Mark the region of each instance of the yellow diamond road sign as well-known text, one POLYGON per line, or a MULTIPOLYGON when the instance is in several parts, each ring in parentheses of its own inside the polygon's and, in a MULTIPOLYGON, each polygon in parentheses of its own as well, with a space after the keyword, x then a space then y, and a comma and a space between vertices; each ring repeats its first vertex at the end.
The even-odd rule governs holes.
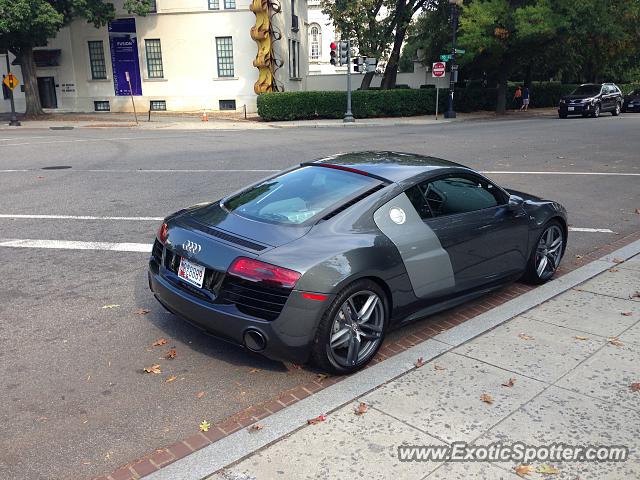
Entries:
POLYGON ((18 79, 13 73, 9 72, 5 77, 3 81, 3 82, 9 89, 13 90, 15 87, 19 85, 19 83, 18 79))

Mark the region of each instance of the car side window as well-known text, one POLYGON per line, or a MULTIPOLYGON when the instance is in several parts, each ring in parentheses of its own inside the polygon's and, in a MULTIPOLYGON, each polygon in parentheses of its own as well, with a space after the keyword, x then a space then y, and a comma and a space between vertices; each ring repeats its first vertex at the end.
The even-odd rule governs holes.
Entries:
POLYGON ((406 193, 419 214, 423 219, 470 212, 498 206, 507 203, 503 193, 491 183, 479 177, 466 174, 454 174, 424 182, 409 189, 406 193))

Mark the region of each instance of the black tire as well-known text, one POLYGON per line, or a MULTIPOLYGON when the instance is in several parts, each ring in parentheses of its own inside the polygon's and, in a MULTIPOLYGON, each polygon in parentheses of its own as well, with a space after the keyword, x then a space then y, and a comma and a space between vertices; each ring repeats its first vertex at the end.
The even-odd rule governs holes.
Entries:
POLYGON ((543 228, 534 245, 528 261, 525 273, 522 279, 528 283, 539 285, 547 282, 553 277, 560 263, 566 247, 566 235, 565 230, 560 221, 555 219, 546 223, 543 228), (555 232, 559 232, 561 236, 561 242, 557 258, 549 268, 544 268, 541 275, 538 270, 539 264, 539 247, 543 238, 547 235, 550 229, 554 229, 555 232))
POLYGON ((352 373, 364 367, 375 355, 382 344, 387 330, 389 313, 388 300, 384 291, 376 282, 368 279, 362 279, 354 282, 343 289, 325 311, 318 326, 311 351, 311 362, 321 370, 336 374, 347 374, 352 373), (369 292, 378 296, 381 302, 382 322, 381 331, 375 334, 380 336, 374 340, 366 340, 373 342, 366 354, 362 358, 358 358, 355 364, 351 365, 340 364, 340 359, 336 355, 331 347, 331 338, 334 333, 334 321, 338 321, 338 316, 341 311, 341 307, 351 298, 360 292, 369 292))
POLYGON ((618 116, 621 112, 622 109, 620 103, 618 102, 617 101, 616 106, 612 112, 611 112, 613 116, 618 116))
POLYGON ((559 113, 559 118, 564 119, 566 119, 568 115, 566 114, 559 113))
POLYGON ((594 108, 594 110, 592 114, 591 113, 592 118, 597 118, 600 116, 601 110, 601 106, 600 104, 596 104, 594 108))

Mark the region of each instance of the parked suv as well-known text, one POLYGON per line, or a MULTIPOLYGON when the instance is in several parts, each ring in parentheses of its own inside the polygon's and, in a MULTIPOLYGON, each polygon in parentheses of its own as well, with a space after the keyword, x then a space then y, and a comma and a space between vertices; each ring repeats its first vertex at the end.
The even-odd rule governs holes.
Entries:
POLYGON ((622 109, 623 101, 623 95, 619 88, 613 83, 605 83, 603 84, 584 84, 575 89, 571 94, 561 98, 558 110, 560 118, 567 118, 568 115, 581 115, 584 117, 590 116, 595 118, 599 116, 601 112, 609 111, 615 116, 619 115, 622 109))
POLYGON ((624 101, 622 109, 623 112, 640 112, 640 89, 636 89, 624 97, 624 101))

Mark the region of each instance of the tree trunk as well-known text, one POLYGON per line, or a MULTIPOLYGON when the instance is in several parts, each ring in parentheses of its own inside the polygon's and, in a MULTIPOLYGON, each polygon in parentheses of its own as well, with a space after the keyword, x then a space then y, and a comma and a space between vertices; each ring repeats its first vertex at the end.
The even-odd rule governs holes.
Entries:
POLYGON ((501 66, 499 75, 497 93, 496 113, 501 115, 506 113, 506 99, 508 76, 508 70, 505 66, 501 66))
POLYGON ((360 90, 368 90, 370 87, 375 74, 375 72, 367 72, 363 77, 360 88, 360 90))
POLYGON ((17 55, 19 60, 22 72, 25 91, 26 109, 25 114, 28 116, 35 116, 44 115, 41 105, 37 83, 37 76, 36 67, 33 54, 33 49, 30 47, 25 47, 20 49, 17 55))
POLYGON ((391 89, 395 87, 396 83, 400 57, 401 53, 401 49, 403 44, 408 26, 408 23, 403 26, 399 25, 396 29, 393 48, 389 57, 385 70, 383 79, 381 85, 381 89, 391 89))

